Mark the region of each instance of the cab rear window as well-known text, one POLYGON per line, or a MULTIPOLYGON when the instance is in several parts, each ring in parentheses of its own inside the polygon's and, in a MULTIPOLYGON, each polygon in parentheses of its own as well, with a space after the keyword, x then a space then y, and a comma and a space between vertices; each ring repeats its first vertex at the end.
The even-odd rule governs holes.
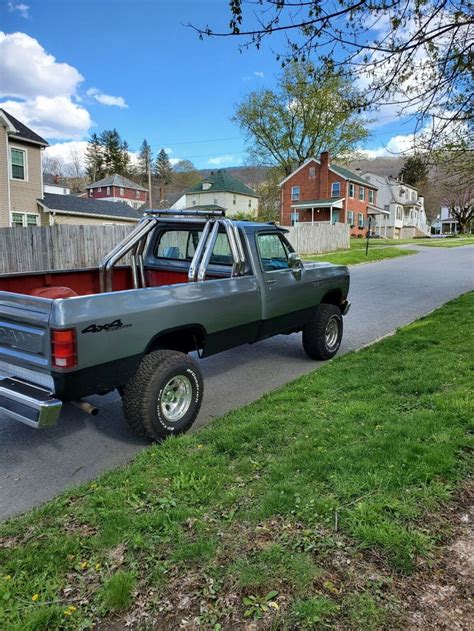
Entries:
MULTIPOLYGON (((155 246, 155 258, 191 262, 198 244, 201 237, 202 231, 198 230, 177 230, 176 229, 163 231, 160 235, 155 246)), ((227 265, 231 266, 233 262, 231 251, 226 233, 219 233, 215 243, 210 261, 210 264, 219 265, 227 265)))

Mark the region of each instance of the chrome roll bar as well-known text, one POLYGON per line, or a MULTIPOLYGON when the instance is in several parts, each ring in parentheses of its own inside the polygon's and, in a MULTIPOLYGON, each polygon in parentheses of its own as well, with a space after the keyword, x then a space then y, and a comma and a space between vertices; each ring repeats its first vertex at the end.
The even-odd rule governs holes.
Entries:
POLYGON ((138 287, 136 265, 137 261, 136 254, 137 247, 141 239, 147 235, 156 224, 156 220, 151 217, 145 217, 134 230, 107 255, 101 262, 99 266, 100 284, 100 289, 101 293, 112 291, 113 283, 113 266, 131 250, 133 249, 132 258, 132 275, 135 289, 138 287), (137 282, 137 287, 135 287, 135 282, 137 282))
POLYGON ((220 221, 216 221, 213 226, 208 240, 207 241, 206 247, 200 263, 198 272, 197 281, 204 281, 206 275, 207 269, 212 253, 217 237, 219 229, 220 221))
MULTIPOLYGON (((113 291, 113 270, 116 263, 128 253, 130 253, 133 288, 146 287, 146 281, 143 256, 149 234, 159 221, 159 214, 170 214, 171 211, 149 211, 141 220, 134 230, 104 257, 99 266, 100 293, 113 291)), ((188 276, 188 282, 205 281, 207 271, 220 228, 224 229, 227 236, 233 260, 231 277, 239 276, 244 273, 246 261, 243 246, 237 225, 228 219, 211 215, 205 223, 202 234, 189 267, 188 276)))
POLYGON ((200 260, 201 258, 208 238, 212 223, 212 221, 207 221, 204 227, 202 235, 200 240, 197 246, 192 260, 189 268, 188 275, 188 282, 195 282, 200 260))

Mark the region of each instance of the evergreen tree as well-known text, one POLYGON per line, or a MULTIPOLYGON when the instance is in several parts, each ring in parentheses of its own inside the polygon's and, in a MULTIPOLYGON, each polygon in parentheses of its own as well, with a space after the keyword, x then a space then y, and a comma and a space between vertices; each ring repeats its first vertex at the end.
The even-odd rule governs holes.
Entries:
POLYGON ((160 190, 160 200, 164 199, 165 193, 165 187, 171 182, 172 174, 172 167, 167 154, 165 150, 161 149, 156 159, 154 167, 154 174, 158 182, 160 190))
POLYGON ((101 144, 103 148, 104 162, 104 168, 107 176, 115 173, 123 175, 126 167, 126 160, 124 157, 124 144, 117 130, 113 129, 114 130, 106 130, 102 132, 99 138, 101 144))
POLYGON ((142 182, 146 182, 148 178, 148 171, 151 164, 153 160, 153 156, 151 147, 146 139, 144 139, 140 147, 138 159, 138 171, 140 178, 142 182))
POLYGON ((85 154, 85 164, 87 176, 92 183, 101 179, 105 176, 104 163, 103 147, 99 138, 96 133, 93 133, 89 141, 85 154))
POLYGON ((421 156, 415 155, 407 158, 399 174, 399 176, 406 184, 417 187, 421 186, 426 182, 428 174, 428 168, 426 163, 421 156))

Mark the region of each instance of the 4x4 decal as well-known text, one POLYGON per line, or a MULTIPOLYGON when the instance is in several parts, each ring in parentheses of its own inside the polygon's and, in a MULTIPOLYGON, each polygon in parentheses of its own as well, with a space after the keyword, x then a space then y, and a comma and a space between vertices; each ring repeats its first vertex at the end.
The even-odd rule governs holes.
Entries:
POLYGON ((116 331, 120 329, 127 328, 132 326, 132 324, 123 324, 121 319, 117 319, 112 322, 103 325, 93 324, 90 325, 81 331, 82 334, 88 333, 111 332, 116 331))

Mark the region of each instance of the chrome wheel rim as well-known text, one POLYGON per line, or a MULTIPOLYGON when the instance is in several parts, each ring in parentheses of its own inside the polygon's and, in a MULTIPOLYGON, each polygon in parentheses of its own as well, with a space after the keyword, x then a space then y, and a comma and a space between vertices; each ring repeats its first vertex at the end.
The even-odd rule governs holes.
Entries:
POLYGON ((335 315, 331 316, 327 323, 325 331, 325 336, 326 346, 330 349, 334 348, 337 343, 339 335, 339 323, 338 319, 335 315))
POLYGON ((176 422, 185 416, 191 404, 192 398, 192 384, 188 377, 181 375, 177 375, 172 378, 165 386, 162 393, 160 404, 161 410, 165 418, 170 422, 176 422))

